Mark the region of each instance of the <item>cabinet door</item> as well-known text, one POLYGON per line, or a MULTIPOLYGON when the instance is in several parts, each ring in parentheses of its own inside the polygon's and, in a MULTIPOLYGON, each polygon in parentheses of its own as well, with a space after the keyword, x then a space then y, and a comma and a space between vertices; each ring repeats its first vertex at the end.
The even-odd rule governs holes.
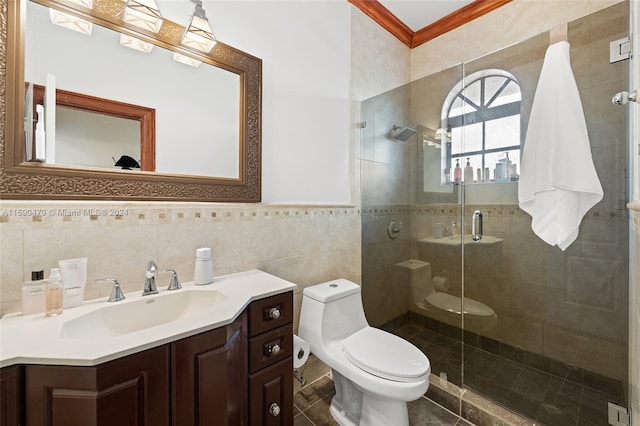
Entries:
POLYGON ((173 411, 172 415, 173 425, 183 426, 228 425, 236 426, 245 424, 246 412, 246 350, 246 334, 243 314, 233 324, 172 343, 173 411))
POLYGON ((251 426, 293 426, 293 358, 289 357, 281 362, 264 369, 255 374, 251 375, 249 379, 250 395, 249 421, 251 426))
POLYGON ((0 426, 15 426, 22 425, 22 376, 22 367, 17 366, 0 369, 0 426))
POLYGON ((146 426, 168 426, 170 418, 169 413, 169 349, 167 345, 156 348, 93 367, 80 367, 37 365, 25 366, 26 416, 26 426, 71 426, 86 425, 109 426, 117 425, 146 426))

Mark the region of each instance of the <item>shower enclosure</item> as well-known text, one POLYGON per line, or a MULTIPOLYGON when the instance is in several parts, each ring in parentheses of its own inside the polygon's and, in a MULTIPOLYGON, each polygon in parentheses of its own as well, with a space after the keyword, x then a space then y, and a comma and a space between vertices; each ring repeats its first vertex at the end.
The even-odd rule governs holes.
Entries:
POLYGON ((362 102, 361 161, 363 249, 363 303, 369 322, 402 336, 421 348, 431 360, 433 374, 465 389, 469 389, 528 418, 547 425, 607 425, 607 402, 627 407, 629 258, 628 195, 629 137, 626 109, 612 104, 611 96, 628 88, 629 61, 610 63, 609 42, 628 36, 629 2, 623 2, 567 24, 567 39, 570 44, 571 64, 584 110, 595 168, 604 191, 604 199, 589 210, 582 222, 577 240, 564 251, 543 242, 531 229, 531 217, 517 206, 521 156, 534 95, 550 36, 548 32, 440 72, 362 102), (394 128, 416 129, 404 141, 394 137, 394 128))

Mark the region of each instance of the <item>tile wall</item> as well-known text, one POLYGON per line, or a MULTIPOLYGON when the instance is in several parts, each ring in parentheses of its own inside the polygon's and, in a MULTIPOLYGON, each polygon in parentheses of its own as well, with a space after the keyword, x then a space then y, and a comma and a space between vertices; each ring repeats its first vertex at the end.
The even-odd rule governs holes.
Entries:
MULTIPOLYGON (((44 269, 47 276, 49 268, 56 267, 59 259, 89 257, 88 280, 85 299, 109 296, 109 285, 93 284, 96 278, 113 277, 120 279, 124 293, 142 290, 146 263, 154 259, 160 268, 176 269, 181 282, 193 280, 195 248, 206 246, 212 248, 215 276, 257 268, 297 284, 295 295, 296 319, 300 308, 301 292, 304 287, 344 276, 360 284, 360 209, 352 206, 325 206, 245 204, 175 203, 115 203, 47 201, 21 201, 1 200, 0 205, 0 313, 5 314, 20 311, 20 290, 22 282, 29 279, 31 270, 44 269)), ((168 281, 169 277, 160 276, 159 282, 168 281)))

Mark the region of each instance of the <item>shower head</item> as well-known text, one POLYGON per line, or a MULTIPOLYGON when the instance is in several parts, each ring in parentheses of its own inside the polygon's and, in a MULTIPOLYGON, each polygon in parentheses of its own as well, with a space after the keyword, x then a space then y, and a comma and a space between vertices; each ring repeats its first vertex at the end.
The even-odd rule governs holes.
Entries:
POLYGON ((399 140, 404 142, 413 136, 417 133, 416 130, 412 129, 408 127, 404 127, 396 126, 394 124, 392 134, 393 139, 399 140))

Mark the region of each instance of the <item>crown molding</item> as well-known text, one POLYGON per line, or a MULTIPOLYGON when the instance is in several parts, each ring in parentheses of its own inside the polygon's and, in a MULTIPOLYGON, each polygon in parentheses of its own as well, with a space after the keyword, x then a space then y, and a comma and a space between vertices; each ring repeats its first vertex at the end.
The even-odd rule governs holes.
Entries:
POLYGON ((443 34, 467 23, 496 9, 512 1, 513 0, 477 0, 425 27, 415 32, 414 32, 387 9, 377 0, 346 0, 356 7, 410 48, 414 48, 443 34))

